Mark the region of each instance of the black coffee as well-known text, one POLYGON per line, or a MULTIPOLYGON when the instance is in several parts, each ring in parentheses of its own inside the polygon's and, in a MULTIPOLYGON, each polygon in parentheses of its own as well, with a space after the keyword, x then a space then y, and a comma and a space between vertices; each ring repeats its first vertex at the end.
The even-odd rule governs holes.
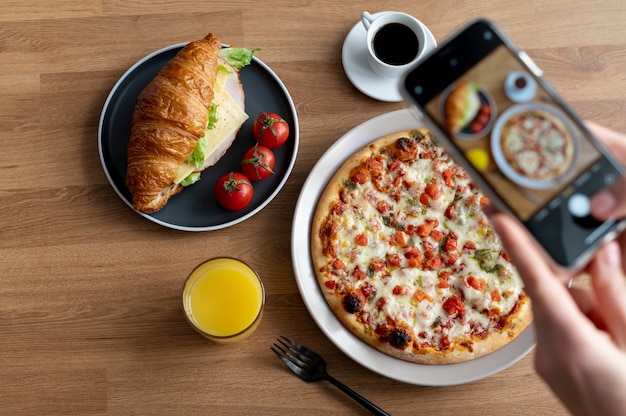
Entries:
POLYGON ((374 36, 373 43, 373 49, 376 56, 382 61, 390 65, 403 65, 412 61, 417 55, 420 47, 418 38, 411 28, 399 23, 390 23, 380 28, 374 36))

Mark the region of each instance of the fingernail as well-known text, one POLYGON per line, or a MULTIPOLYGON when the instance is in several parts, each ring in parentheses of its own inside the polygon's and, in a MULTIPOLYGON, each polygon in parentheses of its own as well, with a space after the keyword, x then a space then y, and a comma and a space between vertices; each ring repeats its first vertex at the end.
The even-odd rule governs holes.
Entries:
POLYGON ((609 215, 613 211, 617 204, 615 197, 609 192, 601 192, 595 195, 591 198, 590 203, 591 213, 595 216, 605 216, 609 215))
POLYGON ((608 243, 604 246, 602 255, 604 263, 610 268, 614 268, 619 267, 621 263, 621 259, 620 248, 617 242, 613 241, 608 243))

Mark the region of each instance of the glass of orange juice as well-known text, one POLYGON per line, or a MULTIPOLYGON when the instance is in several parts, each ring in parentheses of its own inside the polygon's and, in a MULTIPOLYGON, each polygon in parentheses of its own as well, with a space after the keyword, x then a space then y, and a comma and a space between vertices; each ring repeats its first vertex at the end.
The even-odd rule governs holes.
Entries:
POLYGON ((237 259, 226 257, 220 257, 205 261, 195 268, 185 282, 182 295, 184 313, 187 320, 195 330, 205 337, 215 342, 226 343, 242 340, 248 337, 258 326, 261 320, 265 299, 265 291, 259 275, 247 264, 237 259))

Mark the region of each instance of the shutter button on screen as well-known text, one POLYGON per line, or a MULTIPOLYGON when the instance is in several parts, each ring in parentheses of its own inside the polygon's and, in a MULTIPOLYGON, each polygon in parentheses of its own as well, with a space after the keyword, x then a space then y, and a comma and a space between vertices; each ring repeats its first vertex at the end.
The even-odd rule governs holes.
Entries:
POLYGON ((588 197, 584 194, 576 193, 569 197, 568 204, 568 208, 569 212, 573 217, 582 219, 588 217, 590 214, 590 202, 588 197))

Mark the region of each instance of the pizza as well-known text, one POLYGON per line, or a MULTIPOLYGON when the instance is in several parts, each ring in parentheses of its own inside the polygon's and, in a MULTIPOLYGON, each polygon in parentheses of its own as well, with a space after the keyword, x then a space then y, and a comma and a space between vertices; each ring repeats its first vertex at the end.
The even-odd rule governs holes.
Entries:
POLYGON ((467 361, 494 351, 515 339, 532 322, 530 303, 518 274, 480 207, 489 202, 469 179, 465 171, 453 162, 446 152, 434 142, 429 130, 419 129, 396 133, 377 139, 348 158, 340 167, 323 190, 314 212, 311 234, 311 256, 319 286, 333 313, 355 335, 383 353, 407 361, 426 364, 441 364, 467 361))
POLYGON ((574 142, 567 128, 556 118, 547 112, 539 110, 529 110, 514 115, 505 122, 502 129, 500 138, 503 155, 508 164, 519 174, 534 180, 545 181, 556 179, 565 173, 573 161, 574 153, 574 142))

